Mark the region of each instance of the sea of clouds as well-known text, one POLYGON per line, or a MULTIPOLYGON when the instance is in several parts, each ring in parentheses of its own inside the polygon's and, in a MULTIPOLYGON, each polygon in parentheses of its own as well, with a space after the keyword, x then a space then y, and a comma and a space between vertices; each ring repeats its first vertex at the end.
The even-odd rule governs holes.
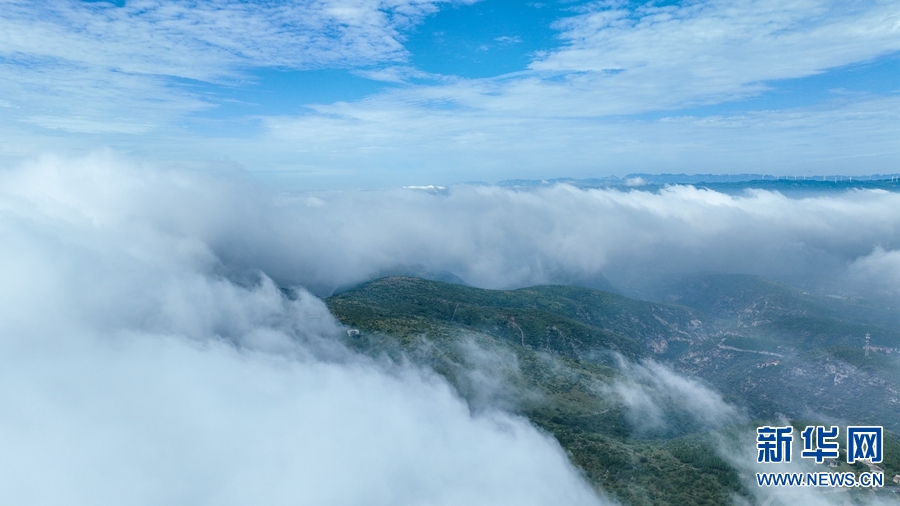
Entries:
MULTIPOLYGON (((0 174, 0 411, 0 496, 15 504, 333 504, 337 505, 420 504, 603 504, 575 470, 557 443, 522 419, 491 410, 474 415, 450 386, 436 375, 410 366, 388 369, 343 350, 334 337, 343 332, 320 300, 299 287, 289 298, 261 271, 228 279, 220 248, 267 216, 265 194, 244 194, 236 182, 217 181, 191 174, 149 170, 102 157, 82 160, 45 160, 0 174)), ((316 239, 308 238, 278 253, 288 259, 316 239)))
MULTIPOLYGON (((881 191, 856 191, 799 199, 754 190, 738 197, 686 186, 655 191, 580 190, 565 185, 529 190, 463 185, 442 190, 400 189, 282 194, 237 173, 225 176, 148 167, 106 152, 78 159, 48 157, 0 170, 0 437, 0 495, 18 504, 599 504, 607 502, 586 484, 557 443, 519 417, 488 409, 473 411, 444 380, 424 369, 375 363, 341 348, 335 337, 344 332, 310 288, 321 294, 401 266, 452 272, 473 285, 499 288, 547 282, 560 277, 637 272, 710 270, 837 278, 846 286, 894 290, 900 275, 900 195, 881 191)), ((628 400, 637 417, 650 412, 662 424, 654 402, 689 399, 699 419, 714 425, 734 409, 721 406, 721 398, 661 367, 629 367, 612 393, 628 400)))

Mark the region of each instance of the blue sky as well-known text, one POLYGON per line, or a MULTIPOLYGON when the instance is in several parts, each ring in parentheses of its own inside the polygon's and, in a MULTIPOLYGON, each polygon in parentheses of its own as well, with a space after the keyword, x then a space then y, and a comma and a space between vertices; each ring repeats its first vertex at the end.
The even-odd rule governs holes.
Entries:
POLYGON ((169 2, 155 0, 107 2, 3 0, 0 22, 0 157, 8 164, 47 153, 80 153, 107 148, 159 164, 203 168, 240 167, 259 178, 297 188, 375 187, 515 178, 591 177, 641 172, 813 174, 862 174, 896 172, 900 157, 900 2, 835 2, 812 0, 765 1, 624 2, 367 0, 286 2, 187 1, 169 2))

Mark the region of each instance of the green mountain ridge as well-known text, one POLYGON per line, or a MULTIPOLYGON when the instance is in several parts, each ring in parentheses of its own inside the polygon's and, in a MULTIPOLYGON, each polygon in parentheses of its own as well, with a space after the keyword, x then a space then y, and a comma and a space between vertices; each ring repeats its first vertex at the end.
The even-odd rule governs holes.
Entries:
MULTIPOLYGON (((490 290, 407 277, 389 277, 366 283, 325 300, 337 320, 359 332, 346 340, 349 347, 368 355, 427 366, 448 380, 475 410, 496 407, 524 416, 557 439, 589 481, 625 504, 727 504, 737 495, 752 503, 755 499, 738 472, 718 456, 713 428, 756 436, 749 419, 773 420, 782 415, 798 420, 845 420, 847 424, 875 423, 897 430, 896 386, 900 384, 896 355, 849 346, 860 331, 878 332, 880 345, 894 343, 895 333, 887 324, 894 315, 876 314, 866 321, 864 306, 852 301, 825 300, 762 278, 721 275, 691 277, 669 288, 668 303, 647 302, 601 291, 569 286, 542 286, 512 290, 490 290), (640 385, 621 368, 622 360, 640 362, 651 358, 717 388, 731 403, 748 408, 750 418, 735 417, 736 427, 714 427, 701 421, 675 398, 661 394, 654 397, 661 423, 644 427, 626 401, 627 388, 644 388, 641 395, 654 395, 653 385, 640 385)), ((900 471, 900 454, 885 466, 889 478, 900 471)))
POLYGON ((434 282, 408 277, 388 277, 371 282, 328 299, 329 306, 338 318, 346 324, 403 336, 441 328, 445 330, 464 328, 518 341, 536 348, 577 357, 604 347, 630 357, 639 357, 666 352, 669 341, 692 341, 705 339, 701 323, 694 311, 684 307, 640 301, 611 293, 570 286, 542 286, 505 291, 480 289, 466 286, 434 282))

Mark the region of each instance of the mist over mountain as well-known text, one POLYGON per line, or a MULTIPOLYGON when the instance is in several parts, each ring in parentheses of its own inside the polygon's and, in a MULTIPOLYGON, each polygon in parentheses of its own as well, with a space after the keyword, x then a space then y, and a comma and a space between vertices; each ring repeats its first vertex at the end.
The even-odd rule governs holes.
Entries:
MULTIPOLYGON (((118 161, 94 160, 44 162, 0 174, 0 236, 0 315, 1 433, 1 493, 9 502, 48 504, 452 504, 604 504, 574 469, 557 443, 521 418, 494 409, 474 416, 447 383, 429 370, 412 365, 386 367, 346 349, 337 338, 344 332, 321 301, 298 286, 287 296, 263 272, 234 271, 222 257, 228 241, 215 241, 242 226, 245 234, 268 209, 279 208, 274 195, 257 194, 251 201, 236 198, 235 181, 210 180, 191 173, 140 171, 118 161)), ((277 254, 290 256, 297 244, 277 254)))
MULTIPOLYGON (((778 192, 750 189, 735 196, 692 186, 670 186, 657 191, 582 189, 563 184, 524 190, 485 186, 454 186, 440 192, 416 189, 353 190, 280 194, 237 177, 213 178, 198 173, 156 170, 102 154, 78 160, 45 158, 6 173, 8 193, 20 198, 63 199, 73 214, 161 230, 178 237, 187 237, 206 249, 214 266, 233 277, 246 270, 261 270, 283 285, 299 284, 323 296, 338 288, 413 267, 421 271, 449 273, 476 287, 505 288, 606 277, 613 285, 637 295, 664 276, 710 271, 761 275, 827 294, 843 296, 896 295, 900 278, 899 193, 878 189, 856 189, 792 199, 778 192)), ((54 205, 53 212, 63 212, 64 206, 54 205)))
MULTIPOLYGON (((448 380, 476 413, 489 405, 522 415, 557 438, 591 483, 624 504, 789 504, 799 497, 816 504, 878 504, 896 497, 897 486, 837 495, 830 491, 770 493, 757 485, 754 473, 767 471, 756 463, 752 436, 757 425, 791 423, 798 431, 811 422, 845 425, 883 424, 887 430, 884 461, 877 466, 889 478, 900 475, 900 441, 889 434, 897 432, 900 336, 895 329, 896 311, 815 297, 770 280, 744 275, 699 275, 676 285, 688 306, 641 301, 606 292, 568 286, 541 286, 504 291, 486 290, 407 277, 380 278, 325 300, 337 319, 349 326, 347 344, 361 353, 400 363, 413 362, 430 368, 448 380), (870 330, 879 343, 864 350, 862 335, 870 330)), ((870 468, 832 461, 827 470, 856 473, 870 468)), ((821 472, 823 467, 794 461, 792 472, 821 472)))
MULTIPOLYGON (((741 482, 742 464, 715 438, 761 417, 846 418, 848 406, 833 402, 816 411, 791 404, 789 390, 779 398, 754 396, 752 392, 772 392, 800 367, 814 384, 833 385, 854 367, 860 374, 837 385, 846 396, 894 388, 896 365, 881 351, 877 363, 860 359, 859 332, 866 330, 880 348, 897 347, 895 299, 900 278, 900 194, 882 189, 856 189, 800 198, 754 188, 735 195, 687 185, 645 190, 583 189, 563 184, 528 189, 462 185, 439 191, 420 189, 279 193, 241 177, 148 167, 106 152, 83 158, 46 157, 0 172, 0 315, 3 417, 0 465, 8 478, 0 492, 23 503, 159 504, 323 503, 350 504, 588 504, 658 502, 695 491, 709 504, 766 500, 741 482), (371 298, 364 321, 347 320, 333 301, 348 300, 370 279, 398 273, 444 280, 430 304, 415 296, 404 308, 371 298), (523 287, 568 284, 479 303, 472 293, 449 291, 523 287), (753 379, 748 370, 773 384, 747 390, 734 378, 753 379), (759 367, 767 352, 782 355, 782 369, 759 367), (365 340, 350 337, 344 323, 367 328, 365 340)), ((897 411, 888 392, 884 405, 857 404, 865 421, 888 420, 897 411)))

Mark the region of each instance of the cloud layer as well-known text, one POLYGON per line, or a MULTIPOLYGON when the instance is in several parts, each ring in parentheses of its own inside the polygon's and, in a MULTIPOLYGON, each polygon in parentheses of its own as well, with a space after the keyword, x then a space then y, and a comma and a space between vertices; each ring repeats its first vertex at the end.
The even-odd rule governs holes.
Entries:
POLYGON ((187 173, 139 171, 121 162, 103 158, 79 161, 41 161, 25 169, 0 172, 0 376, 0 432, 7 435, 0 443, 1 494, 11 502, 50 504, 554 504, 597 504, 601 502, 571 466, 559 446, 521 419, 488 410, 476 416, 442 379, 413 367, 385 369, 345 351, 335 339, 343 332, 320 301, 300 288, 290 300, 264 274, 246 271, 230 280, 221 274, 226 269, 204 235, 229 230, 232 216, 215 215, 234 205, 248 210, 226 183, 187 173))
POLYGON ((45 211, 63 219, 103 223, 129 233, 129 240, 146 241, 140 231, 163 231, 179 252, 191 252, 190 262, 231 275, 259 269, 283 284, 298 284, 324 294, 339 286, 361 282, 390 269, 418 267, 432 272, 448 271, 479 287, 504 288, 602 275, 624 283, 636 275, 713 271, 757 274, 815 286, 820 283, 847 292, 881 266, 891 272, 896 250, 900 248, 900 195, 890 192, 857 190, 795 198, 775 192, 752 190, 734 196, 689 186, 672 186, 657 191, 583 190, 561 185, 524 189, 461 185, 442 190, 404 189, 310 192, 276 194, 237 175, 214 178, 196 172, 162 171, 130 163, 108 153, 80 159, 46 158, 6 174, 14 194, 46 206, 45 211))
POLYGON ((411 189, 296 194, 271 211, 277 221, 245 234, 227 234, 217 237, 213 247, 247 259, 277 278, 317 287, 349 285, 399 266, 423 266, 432 271, 450 271, 477 287, 506 288, 602 275, 625 285, 643 276, 652 284, 667 274, 712 271, 755 274, 782 279, 812 288, 850 291, 859 288, 869 258, 876 259, 900 248, 900 195, 883 191, 854 191, 798 198, 767 191, 750 191, 734 196, 688 186, 675 186, 656 191, 581 190, 563 185, 526 190, 464 185, 437 192, 411 189))
MULTIPOLYGON (((319 299, 297 286, 293 298, 285 298, 275 282, 330 289, 399 266, 450 270, 481 286, 502 287, 550 281, 559 276, 708 269, 851 280, 870 286, 873 272, 897 268, 900 195, 881 191, 856 191, 795 199, 762 190, 734 196, 688 187, 671 187, 658 192, 581 190, 564 185, 528 190, 473 186, 433 189, 274 194, 235 175, 217 178, 195 172, 158 170, 105 153, 82 159, 46 158, 0 172, 0 358, 0 432, 17 435, 0 442, 3 496, 49 504, 267 503, 398 504, 596 504, 600 501, 569 464, 559 446, 524 421, 481 406, 476 416, 442 379, 413 367, 384 368, 347 352, 335 340, 342 332, 319 299)), ((650 433, 672 422, 672 414, 715 428, 737 411, 700 385, 657 365, 625 365, 619 382, 606 393, 621 398, 650 433)), ((482 399, 489 404, 495 379, 471 374, 468 386, 487 389, 482 399)))

